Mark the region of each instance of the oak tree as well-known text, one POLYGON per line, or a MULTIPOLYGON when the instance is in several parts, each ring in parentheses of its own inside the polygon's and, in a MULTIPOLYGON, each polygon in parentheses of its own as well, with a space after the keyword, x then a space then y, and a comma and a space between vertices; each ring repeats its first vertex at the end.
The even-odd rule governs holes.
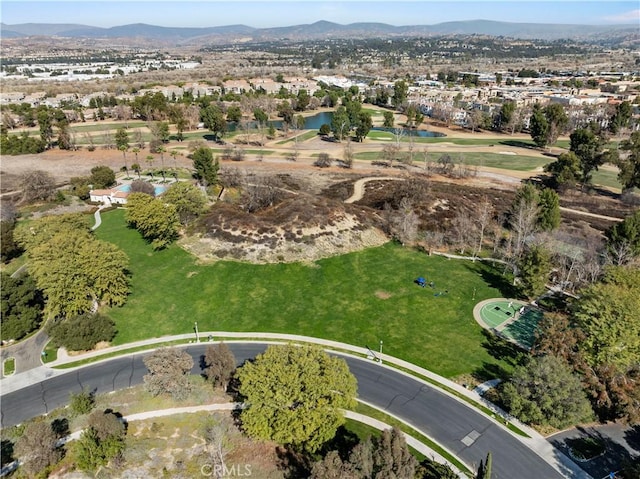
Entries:
POLYGON ((246 407, 241 414, 242 425, 246 432, 253 437, 272 440, 312 452, 318 450, 324 443, 335 435, 337 428, 345 421, 341 410, 355 406, 356 381, 344 360, 329 355, 318 347, 287 345, 271 346, 252 362, 248 362, 238 370, 239 392, 245 399, 246 407))
POLYGON ((185 398, 191 390, 191 385, 189 381, 189 375, 194 364, 192 357, 186 351, 176 348, 161 348, 146 356, 143 361, 149 372, 143 378, 146 389, 155 396, 162 394, 169 394, 175 399, 179 400, 185 398))

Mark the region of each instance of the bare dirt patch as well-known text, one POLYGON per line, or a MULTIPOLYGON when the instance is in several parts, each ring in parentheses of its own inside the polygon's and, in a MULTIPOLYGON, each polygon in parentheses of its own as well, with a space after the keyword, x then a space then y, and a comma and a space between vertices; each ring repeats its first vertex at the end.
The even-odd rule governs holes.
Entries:
POLYGON ((374 295, 380 299, 387 300, 385 299, 390 299, 392 296, 393 295, 388 292, 384 291, 376 291, 374 295))

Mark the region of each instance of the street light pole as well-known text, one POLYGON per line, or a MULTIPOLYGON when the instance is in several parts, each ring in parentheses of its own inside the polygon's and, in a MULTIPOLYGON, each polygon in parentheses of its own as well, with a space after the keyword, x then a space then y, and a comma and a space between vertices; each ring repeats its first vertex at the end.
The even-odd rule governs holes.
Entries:
POLYGON ((383 346, 383 342, 384 341, 380 340, 380 350, 379 363, 382 364, 382 354, 383 346))
POLYGON ((197 342, 199 343, 200 342, 199 337, 198 328, 198 324, 196 320, 195 325, 195 327, 196 341, 197 342))

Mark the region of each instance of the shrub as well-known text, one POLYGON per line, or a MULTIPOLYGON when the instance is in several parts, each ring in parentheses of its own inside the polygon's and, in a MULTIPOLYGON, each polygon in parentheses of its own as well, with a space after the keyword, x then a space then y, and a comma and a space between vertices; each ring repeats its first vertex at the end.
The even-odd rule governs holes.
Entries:
POLYGON ((313 165, 318 167, 323 168, 331 166, 332 160, 328 153, 319 153, 318 158, 314 161, 313 165))
POLYGON ((84 389, 78 393, 70 393, 70 403, 69 407, 72 413, 77 416, 89 413, 93 408, 95 404, 95 398, 94 394, 84 389))
POLYGON ((57 346, 62 346, 69 350, 75 351, 92 349, 98 342, 105 341, 110 341, 116 335, 115 323, 110 319, 105 316, 98 314, 84 314, 53 322, 47 326, 47 332, 57 346))

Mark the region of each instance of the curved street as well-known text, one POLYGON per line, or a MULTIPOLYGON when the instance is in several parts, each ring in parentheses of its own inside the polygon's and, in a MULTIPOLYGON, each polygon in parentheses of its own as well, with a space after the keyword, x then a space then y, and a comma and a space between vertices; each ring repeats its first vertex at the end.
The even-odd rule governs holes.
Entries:
MULTIPOLYGON (((392 368, 368 360, 345 356, 346 361, 358 381, 358 392, 359 398, 411 424, 462 460, 473 470, 490 450, 493 456, 493 468, 495 477, 516 477, 520 479, 551 479, 565 477, 588 477, 572 470, 563 468, 561 453, 548 444, 548 450, 553 457, 541 457, 517 436, 473 408, 429 385, 392 368), (552 467, 549 460, 562 470, 562 474, 552 467)), ((100 393, 111 392, 141 383, 146 370, 142 360, 146 352, 93 364, 64 373, 55 374, 45 380, 2 395, 1 421, 4 428, 67 404, 70 392, 77 392, 84 388, 100 393)), ((266 348, 267 343, 243 343, 229 342, 239 364, 246 360, 254 357, 266 348)), ((193 374, 200 374, 199 360, 208 344, 204 343, 185 347, 194 358, 193 374)))

